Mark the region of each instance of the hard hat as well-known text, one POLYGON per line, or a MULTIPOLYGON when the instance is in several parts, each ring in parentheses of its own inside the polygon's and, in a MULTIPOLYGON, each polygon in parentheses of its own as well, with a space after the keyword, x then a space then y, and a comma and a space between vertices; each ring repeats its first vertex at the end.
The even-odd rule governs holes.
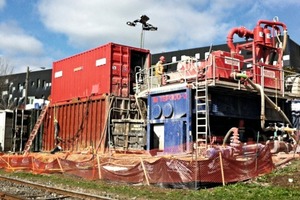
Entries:
POLYGON ((163 56, 161 56, 160 59, 160 61, 165 61, 165 57, 163 56))

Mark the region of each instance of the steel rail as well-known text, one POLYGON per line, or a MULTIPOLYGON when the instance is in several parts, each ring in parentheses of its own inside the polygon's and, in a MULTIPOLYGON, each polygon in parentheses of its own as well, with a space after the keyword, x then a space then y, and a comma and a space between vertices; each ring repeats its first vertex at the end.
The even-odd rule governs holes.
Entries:
MULTIPOLYGON (((0 181, 6 181, 11 182, 22 185, 28 186, 42 190, 47 190, 48 192, 52 192, 57 194, 64 195, 67 199, 67 197, 71 197, 80 199, 99 200, 109 200, 113 199, 113 198, 106 196, 99 196, 97 195, 84 193, 70 190, 62 189, 55 187, 54 187, 43 185, 39 183, 33 183, 28 181, 12 178, 8 177, 0 176, 0 181)), ((0 192, 0 199, 27 199, 23 197, 22 196, 18 197, 15 195, 10 194, 8 193, 0 192)))
POLYGON ((26 198, 23 198, 19 196, 13 195, 5 192, 1 192, 0 190, 0 199, 3 200, 26 200, 26 198))

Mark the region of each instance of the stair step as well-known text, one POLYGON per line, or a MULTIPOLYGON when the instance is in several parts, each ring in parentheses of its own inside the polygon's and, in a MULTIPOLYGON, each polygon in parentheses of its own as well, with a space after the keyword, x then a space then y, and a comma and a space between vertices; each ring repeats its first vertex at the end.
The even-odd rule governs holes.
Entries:
POLYGON ((197 127, 206 127, 206 125, 197 125, 197 127))

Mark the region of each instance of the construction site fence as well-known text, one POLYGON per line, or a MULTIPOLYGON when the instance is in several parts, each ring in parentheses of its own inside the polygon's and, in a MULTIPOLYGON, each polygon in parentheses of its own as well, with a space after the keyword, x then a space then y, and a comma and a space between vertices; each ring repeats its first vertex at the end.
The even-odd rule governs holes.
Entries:
POLYGON ((30 172, 34 174, 45 174, 60 173, 78 176, 88 180, 103 180, 121 182, 133 184, 156 185, 164 186, 165 185, 176 185, 177 187, 184 188, 195 183, 222 183, 224 184, 234 182, 242 181, 264 174, 271 172, 274 168, 270 151, 268 146, 261 145, 257 150, 257 153, 249 155, 243 155, 241 158, 229 156, 226 152, 217 151, 209 156, 211 157, 205 159, 186 156, 164 156, 154 157, 143 155, 117 154, 112 156, 95 154, 86 154, 88 155, 65 153, 50 154, 38 153, 33 153, 26 156, 20 155, 2 155, 0 158, 0 168, 10 172, 19 171, 23 171, 30 172))

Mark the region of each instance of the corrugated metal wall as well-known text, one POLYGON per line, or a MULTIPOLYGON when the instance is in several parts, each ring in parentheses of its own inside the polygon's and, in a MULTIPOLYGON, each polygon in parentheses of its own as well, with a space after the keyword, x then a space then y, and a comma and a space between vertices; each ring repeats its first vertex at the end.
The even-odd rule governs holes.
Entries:
POLYGON ((103 152, 105 147, 106 134, 105 130, 107 115, 109 103, 109 96, 101 96, 103 97, 98 97, 84 101, 80 101, 67 103, 58 105, 51 105, 49 109, 45 118, 44 125, 43 141, 42 150, 45 151, 50 151, 55 148, 55 144, 59 144, 63 149, 65 151, 83 151, 91 148, 93 149, 97 149, 103 152), (59 131, 56 131, 56 127, 54 124, 55 119, 59 127, 59 131), (56 141, 57 136, 61 139, 56 141))

